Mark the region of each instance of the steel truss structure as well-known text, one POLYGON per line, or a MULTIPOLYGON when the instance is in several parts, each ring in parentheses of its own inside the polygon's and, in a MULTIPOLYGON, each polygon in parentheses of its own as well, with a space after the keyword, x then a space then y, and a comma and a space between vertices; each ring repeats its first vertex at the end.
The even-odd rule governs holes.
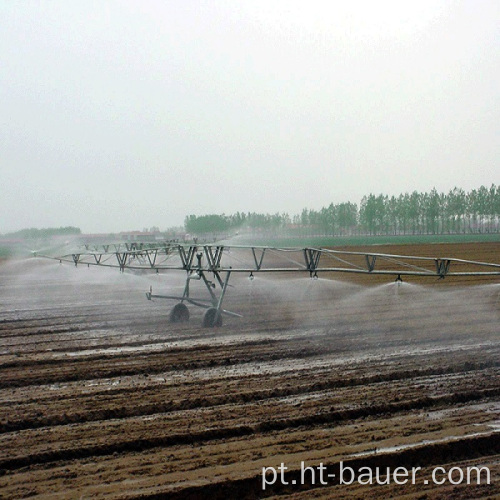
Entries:
POLYGON ((207 308, 203 320, 203 327, 222 326, 222 315, 242 316, 222 308, 231 273, 246 273, 251 280, 255 273, 298 272, 308 273, 311 278, 317 278, 320 273, 350 273, 395 276, 397 281, 402 281, 402 276, 416 276, 440 278, 462 276, 500 276, 500 264, 481 262, 452 258, 437 258, 421 256, 409 256, 378 253, 333 250, 321 248, 285 248, 252 246, 199 245, 131 243, 123 244, 95 246, 91 249, 87 244, 84 252, 70 254, 59 257, 44 257, 80 265, 118 268, 123 273, 126 269, 156 272, 183 271, 187 274, 183 296, 157 295, 150 290, 145 294, 149 300, 156 298, 178 300, 170 315, 171 322, 181 322, 189 320, 189 311, 185 303, 207 308), (193 279, 203 283, 209 295, 208 299, 191 298, 189 285, 193 279))

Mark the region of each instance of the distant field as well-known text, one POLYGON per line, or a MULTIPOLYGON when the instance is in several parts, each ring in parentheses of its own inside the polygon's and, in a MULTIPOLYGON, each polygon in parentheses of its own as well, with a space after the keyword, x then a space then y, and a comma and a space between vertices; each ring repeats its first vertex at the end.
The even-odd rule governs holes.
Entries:
POLYGON ((237 244, 246 244, 270 246, 283 247, 301 247, 305 246, 322 247, 349 246, 408 244, 461 243, 486 242, 500 242, 500 233, 484 233, 482 234, 463 234, 441 235, 401 235, 393 236, 379 235, 371 236, 367 235, 353 236, 315 236, 272 238, 250 238, 243 237, 237 240, 237 244))

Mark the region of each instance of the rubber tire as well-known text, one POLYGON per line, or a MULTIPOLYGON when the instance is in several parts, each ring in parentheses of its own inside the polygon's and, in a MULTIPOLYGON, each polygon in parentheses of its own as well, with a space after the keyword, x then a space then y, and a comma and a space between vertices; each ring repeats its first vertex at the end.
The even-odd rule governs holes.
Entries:
POLYGON ((177 303, 173 308, 170 313, 169 319, 171 323, 180 323, 189 321, 190 314, 187 306, 183 303, 177 303))
POLYGON ((206 328, 221 327, 223 323, 222 319, 222 315, 218 312, 216 308, 212 307, 212 308, 207 309, 203 317, 202 326, 206 328))

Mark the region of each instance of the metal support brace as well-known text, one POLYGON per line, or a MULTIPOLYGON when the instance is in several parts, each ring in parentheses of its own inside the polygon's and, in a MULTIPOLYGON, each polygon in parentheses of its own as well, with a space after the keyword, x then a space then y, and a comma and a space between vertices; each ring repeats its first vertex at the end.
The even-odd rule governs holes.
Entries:
POLYGON ((217 312, 219 315, 222 307, 223 300, 226 292, 226 291, 231 273, 231 271, 227 271, 227 272, 218 302, 216 306, 217 310, 217 312))
POLYGON ((197 250, 197 246, 190 246, 188 250, 187 255, 184 247, 180 246, 179 249, 179 254, 183 265, 183 269, 187 270, 191 270, 193 261, 195 255, 197 250))
POLYGON ((189 271, 186 280, 185 287, 183 293, 182 299, 181 300, 181 304, 184 300, 189 298, 189 285, 192 273, 193 272, 189 273, 189 271))
POLYGON ((439 276, 440 280, 444 278, 448 272, 451 262, 449 259, 436 259, 435 261, 436 267, 436 271, 439 276))
POLYGON ((261 250, 261 252, 260 257, 257 257, 256 249, 252 247, 252 253, 254 258, 256 269, 254 270, 258 271, 260 270, 262 265, 265 253, 265 248, 261 250))
POLYGON ((200 277, 203 281, 206 287, 210 294, 212 301, 213 306, 216 307, 218 302, 218 300, 213 290, 214 287, 215 289, 215 285, 212 282, 207 279, 203 271, 199 271, 199 275, 200 277))
POLYGON ((153 268, 154 268, 156 261, 158 253, 158 250, 152 251, 146 250, 146 254, 148 258, 149 263, 152 269, 153 268), (152 257, 153 254, 153 259, 152 257))
POLYGON ((317 276, 316 271, 318 267, 319 262, 321 255, 321 251, 313 249, 306 248, 304 251, 305 260, 307 269, 310 273, 310 277, 317 276))
POLYGON ((366 260, 369 273, 370 272, 372 272, 374 270, 376 261, 376 255, 365 255, 366 260))
MULTIPOLYGON (((232 271, 227 271, 224 281, 220 278, 219 273, 214 273, 221 284, 221 292, 218 298, 214 291, 215 285, 210 281, 206 277, 203 271, 198 271, 197 275, 202 279, 211 297, 212 305, 217 309, 218 313, 221 309, 223 301, 227 288, 231 272, 232 271)), ((186 283, 185 293, 188 292, 188 284, 186 283)), ((187 281, 189 281, 189 277, 187 281)))
POLYGON ((125 267, 128 255, 128 253, 127 252, 121 253, 117 252, 115 253, 119 266, 120 272, 124 272, 125 267))
POLYGON ((220 246, 215 247, 215 252, 212 246, 203 246, 209 269, 213 271, 217 271, 220 266, 222 256, 224 247, 220 246))

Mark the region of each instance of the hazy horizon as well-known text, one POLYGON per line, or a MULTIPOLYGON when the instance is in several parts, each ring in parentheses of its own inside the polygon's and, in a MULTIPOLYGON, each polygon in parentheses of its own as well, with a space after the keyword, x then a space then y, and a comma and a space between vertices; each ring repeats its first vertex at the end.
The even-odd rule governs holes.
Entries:
POLYGON ((86 233, 115 232, 157 226, 161 229, 183 225, 185 215, 240 212, 291 213, 348 201, 358 203, 364 195, 436 190, 447 192, 455 186, 468 190, 499 183, 499 31, 500 3, 493 1, 354 2, 244 1, 107 1, 0 2, 0 112, 2 123, 0 170, 2 180, 0 234, 30 227, 78 226, 86 233))
MULTIPOLYGON (((122 233, 123 232, 166 232, 176 230, 185 230, 185 221, 194 216, 196 218, 201 217, 212 216, 230 219, 241 216, 249 217, 254 215, 259 216, 268 216, 273 218, 279 216, 285 221, 287 215, 291 224, 295 224, 295 218, 302 220, 302 214, 304 210, 317 214, 321 214, 323 209, 328 209, 333 203, 327 206, 319 207, 319 209, 311 209, 307 207, 303 207, 292 212, 277 211, 273 213, 260 213, 256 211, 243 212, 237 211, 232 213, 218 214, 186 214, 182 224, 175 226, 161 227, 157 226, 135 227, 126 227, 113 231, 101 231, 102 234, 122 233)), ((448 202, 447 199, 450 195, 453 197, 456 190, 462 191, 464 195, 463 203, 462 207, 456 205, 456 201, 452 201, 453 208, 452 212, 456 212, 454 216, 456 220, 460 219, 462 212, 458 212, 462 209, 466 210, 469 202, 467 201, 471 195, 476 210, 480 208, 485 211, 478 215, 486 220, 490 215, 493 208, 491 204, 496 202, 490 199, 485 206, 480 200, 484 193, 480 194, 484 187, 490 197, 491 195, 491 188, 496 187, 497 194, 500 186, 493 186, 481 186, 471 191, 466 191, 457 186, 447 192, 437 193, 444 207, 448 202)), ((389 211, 393 209, 390 206, 392 198, 382 193, 377 194, 369 193, 358 201, 349 200, 335 205, 333 210, 345 209, 345 205, 354 205, 358 217, 362 218, 361 214, 363 203, 363 198, 367 200, 373 196, 378 200, 380 196, 385 196, 385 209, 389 211)), ((66 229, 72 228, 81 230, 82 234, 93 234, 75 225, 61 226, 56 225, 51 227, 26 227, 18 230, 5 232, 5 233, 0 232, 0 236, 8 235, 29 230, 41 230, 66 229)), ((433 196, 433 189, 429 192, 423 193, 416 192, 420 199, 420 208, 421 212, 417 217, 425 217, 426 210, 425 201, 425 195, 433 196)), ((401 193, 394 197, 398 206, 408 204, 415 191, 410 193, 401 193), (407 194, 410 198, 406 198, 407 194)), ((450 213, 438 212, 437 217, 451 218, 450 213)), ((472 217, 476 217, 477 213, 475 211, 472 217)), ((361 220, 357 222, 362 225, 364 224, 361 220)), ((399 218, 403 217, 400 213, 399 218)), ((244 227, 245 223, 241 226, 244 227)))

